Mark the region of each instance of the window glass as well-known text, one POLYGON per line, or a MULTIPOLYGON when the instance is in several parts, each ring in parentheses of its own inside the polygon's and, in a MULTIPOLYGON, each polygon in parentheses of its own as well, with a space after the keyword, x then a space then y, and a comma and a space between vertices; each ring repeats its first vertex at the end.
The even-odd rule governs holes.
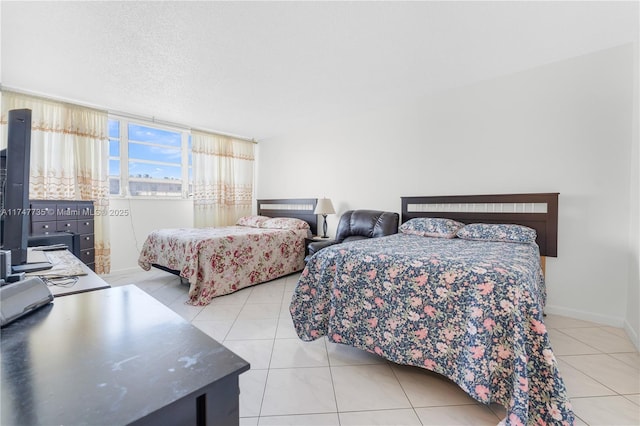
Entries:
POLYGON ((180 166, 182 153, 180 148, 176 148, 157 146, 143 145, 131 142, 129 142, 129 158, 134 159, 173 163, 180 166))
POLYGON ((109 134, 109 138, 119 138, 120 133, 119 131, 120 125, 119 121, 111 119, 110 118, 108 122, 109 134))
POLYGON ((119 179, 120 175, 120 160, 109 159, 109 175, 110 177, 114 177, 119 179))
POLYGON ((131 160, 129 162, 129 178, 148 179, 177 180, 181 181, 182 177, 181 166, 175 166, 163 164, 156 164, 148 162, 139 162, 131 160))
POLYGON ((192 179, 191 160, 191 136, 187 130, 183 130, 157 127, 151 123, 147 125, 143 122, 130 122, 125 118, 112 117, 109 121, 109 164, 110 194, 115 195, 146 196, 161 197, 186 197, 190 191, 190 183, 192 179), (185 176, 188 182, 183 182, 183 164, 188 166, 185 176), (183 139, 187 145, 183 151, 182 143, 183 139), (126 128, 126 132, 120 131, 126 128))
POLYGON ((129 191, 132 196, 161 196, 178 197, 182 195, 182 184, 181 180, 171 179, 166 179, 164 182, 141 178, 132 177, 129 181, 129 191))
POLYGON ((114 177, 110 176, 109 181, 110 190, 110 194, 115 195, 121 194, 120 193, 120 180, 118 177, 114 177))
POLYGON ((134 124, 129 124, 128 130, 129 132, 129 142, 151 142, 157 144, 174 146, 175 147, 181 147, 181 133, 134 124))
POLYGON ((112 157, 119 157, 120 155, 120 147, 119 140, 114 139, 110 139, 109 142, 109 156, 112 157))
POLYGON ((120 124, 118 120, 108 119, 109 139, 109 177, 110 195, 120 195, 120 124))

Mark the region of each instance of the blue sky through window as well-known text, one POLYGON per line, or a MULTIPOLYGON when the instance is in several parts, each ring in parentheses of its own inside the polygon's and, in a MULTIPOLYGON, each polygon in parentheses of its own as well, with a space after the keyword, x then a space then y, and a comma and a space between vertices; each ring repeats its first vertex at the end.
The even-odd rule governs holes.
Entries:
POLYGON ((181 145, 181 135, 179 132, 175 132, 133 124, 129 124, 129 141, 146 142, 156 143, 157 144, 174 146, 179 148, 181 145))
POLYGON ((119 138, 120 134, 119 129, 119 121, 110 119, 108 122, 109 132, 109 138, 119 138))
POLYGON ((181 179, 181 133, 175 132, 133 124, 129 124, 128 128, 129 148, 129 176, 136 177, 143 177, 159 179, 181 179), (175 163, 177 166, 171 166, 155 164, 149 164, 133 161, 139 159, 169 163, 175 163), (148 142, 156 144, 165 145, 165 147, 152 146, 137 144, 134 142, 148 142))
MULTIPOLYGON (((133 123, 128 123, 128 147, 129 165, 128 175, 134 178, 139 177, 146 178, 179 180, 182 178, 181 169, 182 150, 181 152, 182 132, 155 128, 133 123), (142 160, 165 163, 171 163, 174 165, 158 164, 150 164, 135 160, 142 160), (165 146, 151 146, 144 143, 150 143, 165 146)), ((115 158, 109 161, 109 174, 114 177, 119 176, 121 168, 120 160, 115 159, 120 157, 120 120, 111 119, 109 123, 109 156, 115 158)), ((191 165, 191 154, 190 150, 191 140, 189 135, 189 145, 188 160, 191 165)))
POLYGON ((109 143, 109 156, 112 157, 119 157, 120 155, 119 142, 118 140, 110 140, 109 143))

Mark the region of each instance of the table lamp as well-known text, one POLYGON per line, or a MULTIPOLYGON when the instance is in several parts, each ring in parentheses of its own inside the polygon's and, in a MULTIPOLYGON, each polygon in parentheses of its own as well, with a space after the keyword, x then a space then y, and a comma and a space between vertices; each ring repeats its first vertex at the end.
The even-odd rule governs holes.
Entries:
POLYGON ((326 198, 319 198, 314 213, 314 214, 318 214, 322 215, 323 219, 323 233, 322 238, 328 238, 327 231, 327 223, 326 218, 328 214, 335 214, 334 208, 330 199, 326 198))

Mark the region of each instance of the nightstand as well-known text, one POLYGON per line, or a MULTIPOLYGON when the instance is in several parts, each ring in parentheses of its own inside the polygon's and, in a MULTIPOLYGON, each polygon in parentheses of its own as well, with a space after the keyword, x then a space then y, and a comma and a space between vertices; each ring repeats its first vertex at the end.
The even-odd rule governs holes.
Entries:
POLYGON ((309 244, 315 242, 328 240, 329 239, 324 239, 319 236, 311 236, 313 237, 309 237, 305 238, 305 256, 309 255, 308 254, 308 248, 309 244))
POLYGON ((329 238, 323 238, 319 236, 315 236, 311 237, 305 238, 305 263, 307 262, 309 253, 309 244, 316 242, 331 242, 335 241, 329 238))

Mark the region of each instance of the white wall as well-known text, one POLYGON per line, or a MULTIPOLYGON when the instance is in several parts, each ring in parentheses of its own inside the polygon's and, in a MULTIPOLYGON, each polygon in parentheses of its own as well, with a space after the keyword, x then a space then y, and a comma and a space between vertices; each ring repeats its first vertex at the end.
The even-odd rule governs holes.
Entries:
POLYGON ((627 302, 630 284, 630 217, 631 199, 631 157, 634 145, 632 139, 634 46, 626 45, 419 99, 410 104, 375 105, 368 111, 361 111, 336 122, 320 122, 302 131, 260 142, 258 197, 331 197, 339 214, 328 218, 333 233, 340 213, 351 208, 369 208, 400 211, 400 196, 530 192, 560 192, 559 256, 547 260, 548 311, 623 327, 626 310, 638 310, 638 302, 627 302))
POLYGON ((631 168, 630 201, 631 208, 630 213, 631 218, 629 235, 630 241, 629 269, 630 281, 627 297, 627 306, 625 328, 630 336, 634 339, 636 346, 640 347, 640 222, 640 138, 639 133, 640 107, 640 71, 639 66, 640 44, 637 44, 634 49, 635 57, 633 74, 634 78, 633 104, 632 143, 632 152, 630 156, 631 168))
POLYGON ((130 270, 142 270, 137 264, 139 253, 148 234, 155 229, 170 228, 193 227, 193 200, 164 200, 142 199, 110 199, 110 210, 125 212, 126 216, 110 216, 111 255, 111 273, 115 273, 130 270))

